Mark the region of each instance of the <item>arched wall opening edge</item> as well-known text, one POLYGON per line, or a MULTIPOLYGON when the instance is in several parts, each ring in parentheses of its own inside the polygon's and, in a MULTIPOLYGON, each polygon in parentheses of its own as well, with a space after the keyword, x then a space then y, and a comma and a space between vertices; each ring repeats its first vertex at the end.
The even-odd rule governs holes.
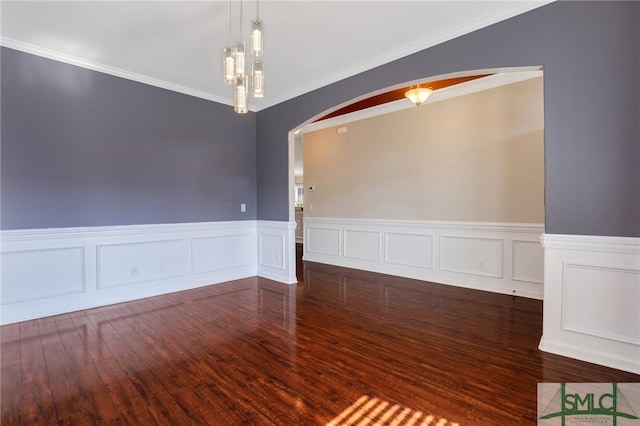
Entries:
MULTIPOLYGON (((301 137, 304 129, 320 117, 351 104, 370 97, 405 86, 410 85, 429 80, 435 80, 469 76, 473 75, 484 74, 524 73, 529 72, 542 71, 543 66, 530 66, 526 67, 514 67, 471 70, 455 72, 433 76, 428 76, 418 79, 401 83, 364 94, 338 105, 320 112, 289 131, 288 136, 288 190, 289 222, 295 222, 295 205, 294 192, 292 189, 295 185, 295 154, 296 138, 301 137)), ((289 253, 295 253, 295 245, 296 243, 295 238, 290 241, 289 253)), ((295 261, 292 266, 296 268, 295 261)))

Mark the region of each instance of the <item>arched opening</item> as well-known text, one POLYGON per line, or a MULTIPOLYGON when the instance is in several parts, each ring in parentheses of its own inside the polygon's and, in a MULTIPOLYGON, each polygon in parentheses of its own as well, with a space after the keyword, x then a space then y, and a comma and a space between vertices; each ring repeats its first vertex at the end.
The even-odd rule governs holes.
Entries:
MULTIPOLYGON (((326 180, 315 175, 313 183, 304 177, 304 189, 314 188, 304 199, 304 215, 319 223, 340 229, 339 243, 325 247, 330 255, 311 255, 309 260, 338 264, 363 269, 376 270, 444 282, 454 282, 456 273, 468 275, 471 280, 455 284, 474 286, 478 281, 496 279, 487 289, 542 298, 543 252, 536 240, 544 230, 544 147, 542 89, 542 72, 540 67, 470 71, 427 78, 383 89, 338 106, 309 119, 289 133, 290 181, 290 218, 295 221, 295 187, 300 158, 297 151, 305 137, 313 136, 313 144, 330 142, 332 148, 324 149, 333 160, 340 158, 343 165, 316 165, 336 172, 326 180), (354 106, 370 104, 372 98, 380 98, 405 86, 461 78, 459 83, 437 89, 425 106, 417 108, 407 100, 394 100, 357 110, 354 106), (418 242, 418 254, 396 248, 394 244, 413 244, 418 238, 398 238, 396 233, 364 234, 377 228, 393 227, 404 221, 421 228, 416 235, 432 234, 431 239, 418 242), (457 240, 446 239, 432 226, 468 226, 468 232, 457 240), (358 230, 343 228, 340 223, 327 222, 326 218, 347 219, 358 226, 368 223, 373 227, 358 230), (484 232, 489 226, 506 229, 509 236, 498 242, 499 238, 484 232), (356 121, 359 134, 352 134, 350 128, 356 121), (349 250, 343 246, 347 238, 351 238, 349 250), (530 231, 533 238, 519 238, 530 231), (356 241, 356 235, 365 237, 363 241, 356 241), (394 147, 384 141, 394 139, 394 147), (368 237, 372 247, 366 247, 368 237), (454 259, 450 255, 463 253, 454 259), (348 185, 352 190, 341 190, 348 185)), ((309 235, 300 235, 307 244, 309 235)))

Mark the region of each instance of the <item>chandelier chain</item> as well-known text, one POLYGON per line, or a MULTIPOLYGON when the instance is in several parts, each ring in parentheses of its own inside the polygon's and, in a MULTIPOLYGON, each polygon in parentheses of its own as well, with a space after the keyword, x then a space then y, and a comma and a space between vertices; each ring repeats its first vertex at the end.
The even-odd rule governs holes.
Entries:
POLYGON ((240 0, 240 23, 239 27, 240 31, 240 39, 242 39, 242 32, 243 34, 242 27, 243 9, 243 4, 242 0, 240 0))
POLYGON ((232 0, 229 0, 229 43, 231 43, 232 37, 232 0))

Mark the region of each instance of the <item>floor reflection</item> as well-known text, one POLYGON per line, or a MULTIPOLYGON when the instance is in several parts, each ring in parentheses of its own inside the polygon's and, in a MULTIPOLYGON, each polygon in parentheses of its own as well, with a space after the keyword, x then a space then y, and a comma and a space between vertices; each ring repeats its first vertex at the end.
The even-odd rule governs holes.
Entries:
POLYGON ((2 420, 8 424, 163 424, 260 425, 417 424, 440 425, 535 424, 537 382, 640 382, 638 376, 537 351, 542 328, 542 302, 306 262, 303 284, 289 285, 255 277, 2 327, 2 420))
POLYGON ((483 292, 379 274, 373 274, 355 270, 308 263, 305 268, 304 297, 309 300, 322 300, 325 305, 330 304, 334 307, 340 307, 342 311, 358 313, 385 323, 399 322, 398 327, 410 320, 415 325, 432 328, 456 328, 456 322, 463 319, 482 324, 482 331, 474 327, 456 330, 456 338, 480 339, 496 343, 501 342, 507 343, 522 337, 522 330, 517 328, 517 324, 533 325, 538 327, 527 343, 540 338, 542 302, 534 300, 483 292))

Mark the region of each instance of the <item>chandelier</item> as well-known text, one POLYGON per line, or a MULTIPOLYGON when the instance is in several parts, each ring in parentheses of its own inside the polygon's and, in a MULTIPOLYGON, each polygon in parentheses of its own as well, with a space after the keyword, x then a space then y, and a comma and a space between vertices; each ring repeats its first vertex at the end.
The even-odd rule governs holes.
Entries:
POLYGON ((250 54, 248 55, 245 49, 245 43, 242 37, 242 0, 240 2, 240 21, 239 25, 240 39, 235 45, 231 45, 231 6, 232 0, 229 4, 229 45, 223 49, 223 80, 234 87, 234 110, 238 113, 248 113, 248 100, 250 92, 256 98, 262 98, 264 94, 265 67, 263 62, 260 58, 263 53, 264 42, 262 22, 259 17, 259 0, 256 1, 256 17, 252 22, 252 28, 250 42, 250 54), (247 65, 247 58, 251 57, 251 84, 249 84, 247 65))

